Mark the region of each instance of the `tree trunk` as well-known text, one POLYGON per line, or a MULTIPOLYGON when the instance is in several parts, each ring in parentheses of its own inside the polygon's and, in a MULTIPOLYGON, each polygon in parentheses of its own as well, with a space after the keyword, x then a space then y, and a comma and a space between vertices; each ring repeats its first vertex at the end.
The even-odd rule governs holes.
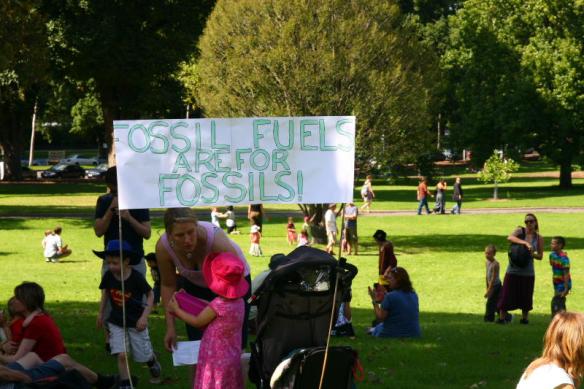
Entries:
POLYGON ((567 189, 572 188, 572 176, 571 178, 572 169, 571 158, 564 160, 560 163, 560 182, 559 184, 561 188, 567 189))
POLYGON ((494 186, 493 199, 496 200, 498 199, 498 183, 499 182, 495 181, 494 186))
POLYGON ((25 100, 16 99, 3 102, 0 106, 0 143, 4 152, 5 172, 5 179, 18 180, 22 178, 21 159, 23 157, 24 143, 24 129, 32 111, 32 105, 29 111, 25 100))
POLYGON ((114 88, 108 85, 104 85, 99 91, 100 100, 104 119, 104 129, 103 142, 108 146, 107 153, 108 165, 112 166, 116 165, 115 150, 115 143, 113 137, 113 121, 120 119, 120 113, 118 107, 116 96, 116 92, 114 88))

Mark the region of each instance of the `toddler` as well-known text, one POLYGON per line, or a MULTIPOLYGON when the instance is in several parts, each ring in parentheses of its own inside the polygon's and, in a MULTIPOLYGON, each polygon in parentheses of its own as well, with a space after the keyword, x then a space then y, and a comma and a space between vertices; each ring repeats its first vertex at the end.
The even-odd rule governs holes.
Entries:
POLYGON ((237 229, 237 224, 236 226, 234 207, 232 206, 228 206, 227 209, 226 214, 225 212, 224 216, 226 219, 227 233, 230 234, 239 234, 239 232, 237 229))
POLYGON ((253 217, 252 220, 253 225, 251 226, 250 233, 250 238, 251 244, 250 248, 249 253, 254 256, 262 256, 263 254, 260 245, 261 235, 260 228, 256 223, 255 219, 253 217))
POLYGON ((15 302, 15 297, 11 297, 8 301, 8 318, 2 312, 0 315, 0 326, 4 335, 5 339, 3 339, 0 347, 0 351, 6 354, 13 355, 17 350, 22 340, 22 334, 25 318, 24 313, 17 309, 18 305, 15 302))
POLYGON ((486 246, 484 253, 486 260, 486 290, 484 296, 487 300, 484 318, 484 322, 494 322, 495 318, 495 313, 497 310, 497 304, 501 288, 501 283, 499 275, 500 265, 495 257, 496 249, 495 245, 491 244, 486 246))
POLYGON ((98 327, 102 327, 107 322, 110 338, 111 354, 117 356, 118 367, 120 378, 119 389, 132 389, 126 359, 126 349, 132 352, 134 360, 139 363, 146 363, 152 376, 150 383, 160 383, 161 367, 153 351, 148 330, 148 316, 152 309, 154 297, 152 290, 142 275, 136 271, 132 270, 131 266, 137 264, 141 259, 136 256, 128 242, 117 240, 109 240, 105 251, 99 252, 94 250, 94 254, 106 261, 108 269, 103 276, 99 287, 102 291, 102 294, 97 322, 98 327), (108 317, 104 317, 106 302, 109 298, 111 306, 111 311, 108 317), (143 295, 147 295, 147 304, 144 308, 143 295), (120 247, 123 252, 123 257, 120 257, 120 247), (124 293, 122 293, 122 281, 124 285, 124 293), (128 342, 126 348, 124 344, 126 338, 128 342), (124 312, 123 305, 125 305, 125 317, 124 312), (124 318, 126 328, 124 330, 124 318))
POLYGON ((180 308, 174 295, 170 300, 168 306, 169 311, 188 324, 200 328, 206 327, 201 341, 194 385, 194 389, 244 389, 243 377, 241 369, 241 340, 245 308, 243 298, 250 286, 244 277, 244 267, 240 259, 232 253, 212 253, 205 258, 202 270, 203 276, 208 286, 217 296, 201 313, 195 316, 188 313, 180 308))
POLYGON ((310 246, 309 238, 308 233, 305 229, 302 229, 299 235, 298 243, 297 247, 304 246, 310 246))
POLYGON ((291 245, 296 243, 297 239, 297 235, 294 223, 293 222, 293 218, 289 216, 288 220, 287 229, 287 236, 288 244, 291 245))
POLYGON ((154 297, 153 304, 153 309, 156 309, 160 302, 161 292, 161 280, 160 273, 157 262, 156 255, 153 251, 145 256, 145 259, 150 269, 151 276, 154 283, 153 290, 154 297))
POLYGON ((567 255, 563 250, 565 246, 565 238, 558 236, 551 239, 551 252, 549 256, 549 259, 552 270, 554 293, 551 303, 551 313, 552 317, 560 311, 566 311, 566 295, 571 291, 570 261, 567 255))

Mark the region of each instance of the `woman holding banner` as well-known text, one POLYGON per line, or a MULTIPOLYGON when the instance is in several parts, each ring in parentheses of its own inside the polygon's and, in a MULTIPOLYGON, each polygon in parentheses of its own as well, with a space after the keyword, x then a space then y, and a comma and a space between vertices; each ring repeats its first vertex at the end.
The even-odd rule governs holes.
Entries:
MULTIPOLYGON (((189 294, 207 301, 213 300, 216 296, 208 287, 201 272, 203 261, 209 253, 230 252, 238 256, 245 266, 245 277, 251 286, 250 269, 239 246, 227 237, 224 231, 207 222, 199 222, 191 208, 171 208, 166 211, 164 216, 165 232, 156 243, 156 255, 161 277, 161 297, 165 307, 177 289, 183 289, 189 294)), ((168 351, 172 351, 176 341, 175 318, 170 314, 166 314, 166 334, 164 340, 165 346, 168 351)), ((247 340, 247 319, 249 311, 247 300, 249 296, 249 292, 244 298, 246 306, 242 340, 244 348, 247 340)), ((198 329, 187 325, 187 333, 189 340, 201 340, 202 332, 198 329)))

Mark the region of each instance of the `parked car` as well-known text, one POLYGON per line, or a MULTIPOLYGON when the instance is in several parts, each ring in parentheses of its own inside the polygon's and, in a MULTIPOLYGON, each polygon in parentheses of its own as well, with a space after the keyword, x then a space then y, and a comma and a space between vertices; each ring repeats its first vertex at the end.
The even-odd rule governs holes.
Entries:
POLYGON ((77 154, 76 154, 63 159, 58 163, 72 164, 81 165, 90 165, 97 166, 98 164, 98 158, 96 157, 90 157, 77 154))
POLYGON ((60 163, 53 166, 48 170, 42 172, 42 178, 83 178, 85 175, 85 170, 78 165, 74 164, 68 164, 60 163))
POLYGON ((86 172, 86 178, 91 179, 103 178, 108 168, 108 164, 106 163, 102 163, 94 168, 88 169, 86 172))

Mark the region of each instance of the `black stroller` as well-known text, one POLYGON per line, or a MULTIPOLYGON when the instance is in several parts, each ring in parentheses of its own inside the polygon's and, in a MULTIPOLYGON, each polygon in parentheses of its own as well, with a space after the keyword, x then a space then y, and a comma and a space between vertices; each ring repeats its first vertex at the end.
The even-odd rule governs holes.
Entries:
MULTIPOLYGON (((270 388, 270 381, 276 368, 279 378, 272 388, 318 388, 323 364, 324 352, 332 314, 336 315, 343 296, 350 287, 357 270, 355 266, 346 263, 343 257, 340 262, 324 251, 309 247, 302 246, 289 253, 266 278, 251 298, 252 304, 257 306, 257 334, 256 341, 251 343, 250 379, 260 389, 270 388), (337 287, 335 296, 335 283, 337 287)), ((340 389, 353 387, 353 371, 358 363, 356 352, 349 347, 329 347, 326 370, 322 388, 340 389)))

